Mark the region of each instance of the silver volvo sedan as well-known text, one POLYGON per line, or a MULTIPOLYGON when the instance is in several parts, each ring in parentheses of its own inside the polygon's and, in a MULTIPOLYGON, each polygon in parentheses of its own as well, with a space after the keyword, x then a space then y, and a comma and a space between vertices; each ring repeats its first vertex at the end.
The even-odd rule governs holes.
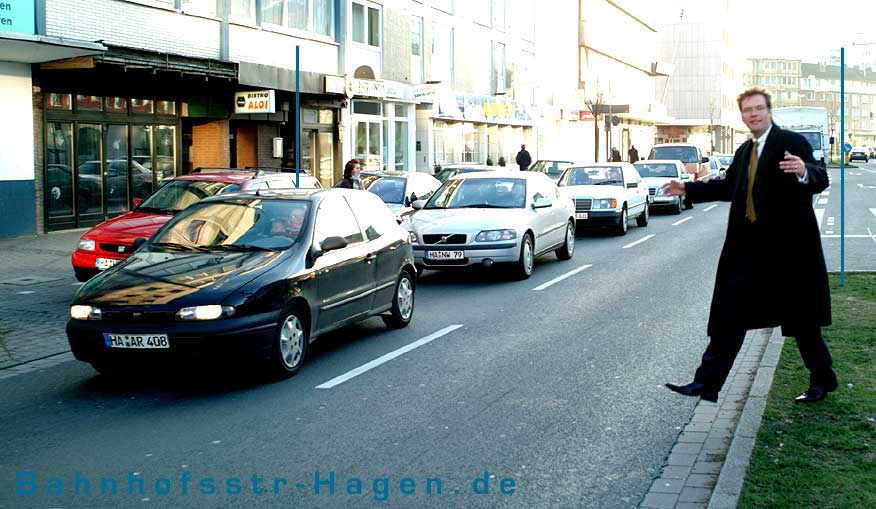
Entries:
POLYGON ((403 225, 409 230, 417 269, 446 269, 476 265, 487 267, 497 264, 509 264, 519 278, 524 279, 531 275, 535 257, 554 251, 559 259, 566 260, 573 256, 575 237, 575 218, 572 200, 561 195, 552 180, 543 173, 491 171, 465 174, 454 177, 445 182, 428 201, 415 201, 413 207, 418 210, 403 225))

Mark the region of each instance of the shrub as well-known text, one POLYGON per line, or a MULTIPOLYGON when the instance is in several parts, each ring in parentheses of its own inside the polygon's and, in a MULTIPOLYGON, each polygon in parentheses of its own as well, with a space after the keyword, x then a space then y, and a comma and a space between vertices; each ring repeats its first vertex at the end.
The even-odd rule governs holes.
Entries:
POLYGON ((500 156, 498 161, 498 165, 502 167, 505 167, 506 165, 506 159, 503 157, 505 156, 500 156))

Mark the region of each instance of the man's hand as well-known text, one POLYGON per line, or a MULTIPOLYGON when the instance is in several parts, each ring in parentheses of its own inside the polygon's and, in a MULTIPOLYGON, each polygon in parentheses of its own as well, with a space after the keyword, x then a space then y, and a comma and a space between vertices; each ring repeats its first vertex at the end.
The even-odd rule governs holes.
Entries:
POLYGON ((795 173, 799 178, 803 178, 806 174, 806 168, 805 164, 801 158, 792 154, 785 150, 785 157, 779 164, 780 168, 786 173, 795 173))
POLYGON ((663 185, 662 190, 665 195, 674 196, 681 196, 685 194, 685 187, 683 183, 679 181, 674 180, 663 185))

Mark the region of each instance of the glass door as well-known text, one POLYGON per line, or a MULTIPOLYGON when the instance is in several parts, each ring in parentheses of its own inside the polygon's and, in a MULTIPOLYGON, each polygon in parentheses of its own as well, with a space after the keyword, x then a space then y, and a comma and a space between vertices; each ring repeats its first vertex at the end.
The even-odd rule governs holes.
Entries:
POLYGON ((75 227, 74 201, 73 196, 74 191, 73 130, 73 124, 69 122, 48 122, 47 127, 46 160, 46 191, 45 195, 46 209, 49 224, 61 227, 75 227))
MULTIPOLYGON (((104 171, 105 183, 104 200, 106 204, 106 214, 110 216, 119 214, 128 210, 129 170, 129 164, 128 160, 129 154, 128 129, 127 125, 110 124, 105 126, 106 156, 106 167, 104 171)), ((137 178, 137 183, 142 183, 143 176, 137 178)))
POLYGON ((334 145, 333 141, 334 137, 332 132, 318 132, 318 152, 319 170, 318 177, 323 187, 329 187, 333 184, 334 164, 334 145))
POLYGON ((79 123, 77 128, 76 155, 76 200, 79 226, 84 226, 96 224, 104 220, 103 208, 104 192, 102 161, 102 136, 103 132, 100 124, 91 124, 79 123))
POLYGON ((133 200, 144 199, 152 193, 154 180, 153 173, 154 164, 153 157, 153 130, 152 126, 135 125, 131 127, 132 157, 131 166, 132 170, 133 192, 133 200))

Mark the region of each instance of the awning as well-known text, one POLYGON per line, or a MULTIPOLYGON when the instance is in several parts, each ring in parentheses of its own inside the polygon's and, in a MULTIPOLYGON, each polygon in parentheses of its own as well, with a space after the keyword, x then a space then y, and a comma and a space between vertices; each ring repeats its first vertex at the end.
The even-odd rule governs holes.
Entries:
MULTIPOLYGON (((246 86, 252 86, 267 89, 274 89, 295 92, 295 70, 273 66, 248 62, 239 62, 238 84, 246 86)), ((298 73, 300 81, 299 88, 299 93, 318 94, 323 94, 323 74, 303 71, 298 73)))
POLYGON ((0 32, 0 61, 23 63, 39 63, 91 55, 97 55, 107 51, 107 47, 100 43, 55 37, 5 32, 0 32))

